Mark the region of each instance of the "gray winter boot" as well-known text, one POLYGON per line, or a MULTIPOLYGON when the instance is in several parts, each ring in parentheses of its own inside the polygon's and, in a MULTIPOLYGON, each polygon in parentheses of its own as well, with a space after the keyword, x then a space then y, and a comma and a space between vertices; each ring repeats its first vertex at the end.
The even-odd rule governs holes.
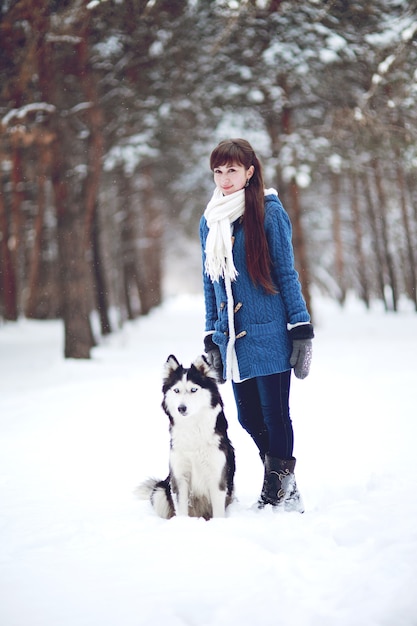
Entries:
POLYGON ((265 469, 264 482, 261 495, 258 501, 258 508, 262 510, 268 503, 274 507, 283 507, 285 511, 295 511, 303 513, 304 509, 301 497, 297 487, 294 474, 294 470, 296 462, 295 458, 284 460, 273 457, 267 454, 265 458, 264 467, 265 469))

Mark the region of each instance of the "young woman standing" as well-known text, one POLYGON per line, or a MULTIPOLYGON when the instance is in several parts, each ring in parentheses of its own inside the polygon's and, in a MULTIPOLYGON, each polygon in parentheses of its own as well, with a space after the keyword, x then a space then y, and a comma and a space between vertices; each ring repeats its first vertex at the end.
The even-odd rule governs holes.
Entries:
POLYGON ((212 152, 210 162, 216 188, 200 222, 200 235, 203 257, 203 273, 206 319, 205 351, 220 380, 231 380, 240 424, 251 436, 257 446, 264 465, 264 481, 258 504, 259 508, 269 505, 304 512, 294 475, 295 459, 293 455, 294 436, 289 407, 291 368, 301 380, 308 375, 311 361, 313 330, 294 265, 291 224, 275 190, 265 189, 261 164, 250 144, 245 139, 229 139, 221 142, 212 152))

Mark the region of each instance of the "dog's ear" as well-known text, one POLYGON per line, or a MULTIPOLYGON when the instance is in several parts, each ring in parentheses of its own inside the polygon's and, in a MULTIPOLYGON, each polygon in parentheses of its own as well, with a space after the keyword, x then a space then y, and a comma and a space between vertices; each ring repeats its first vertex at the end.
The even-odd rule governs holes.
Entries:
POLYGON ((210 364, 207 359, 204 355, 200 355, 193 361, 192 365, 204 376, 208 376, 216 379, 216 375, 210 364))
POLYGON ((166 363, 164 364, 163 373, 163 378, 166 379, 170 376, 170 374, 176 370, 180 367, 180 363, 179 362, 174 355, 171 354, 167 359, 166 363))

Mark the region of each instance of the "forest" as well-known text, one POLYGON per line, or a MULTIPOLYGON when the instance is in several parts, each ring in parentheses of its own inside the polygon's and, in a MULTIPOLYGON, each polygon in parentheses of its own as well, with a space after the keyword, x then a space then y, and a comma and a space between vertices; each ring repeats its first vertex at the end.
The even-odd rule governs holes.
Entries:
POLYGON ((87 359, 97 342, 90 318, 96 313, 101 336, 114 331, 114 310, 119 324, 146 314, 163 301, 163 276, 167 255, 198 240, 198 222, 214 187, 208 163, 211 150, 222 138, 241 136, 250 140, 263 162, 268 186, 276 187, 292 222, 296 262, 306 300, 314 314, 313 287, 343 304, 348 294, 353 292, 368 307, 377 299, 389 311, 397 312, 402 299, 417 309, 417 0, 299 0, 2 0, 0 16, 0 323, 13 322, 23 316, 34 320, 63 319, 65 357, 87 359))

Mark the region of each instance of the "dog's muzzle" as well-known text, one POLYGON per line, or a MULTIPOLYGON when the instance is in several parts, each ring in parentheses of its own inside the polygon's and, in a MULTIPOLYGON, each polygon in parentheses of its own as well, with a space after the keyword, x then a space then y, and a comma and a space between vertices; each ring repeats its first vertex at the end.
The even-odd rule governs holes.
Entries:
POLYGON ((178 407, 178 412, 183 415, 185 415, 187 412, 187 406, 184 404, 180 404, 178 407))

